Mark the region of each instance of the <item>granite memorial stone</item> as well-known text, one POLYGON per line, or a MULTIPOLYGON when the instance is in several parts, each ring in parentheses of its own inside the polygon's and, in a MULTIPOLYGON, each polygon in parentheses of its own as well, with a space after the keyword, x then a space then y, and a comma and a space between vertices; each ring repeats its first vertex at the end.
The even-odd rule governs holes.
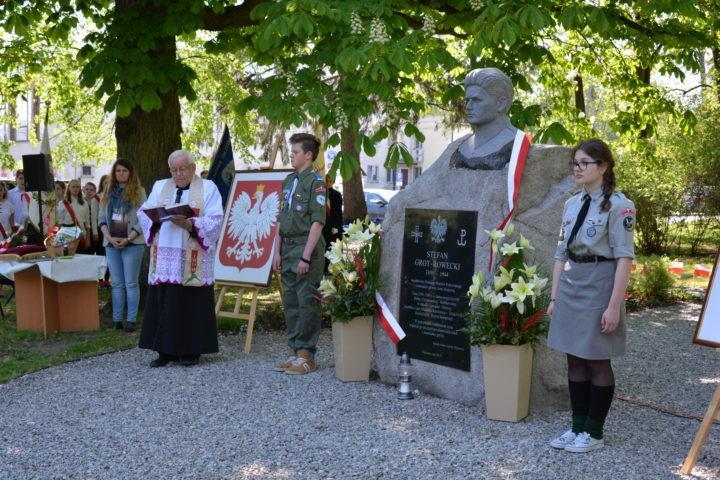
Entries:
MULTIPOLYGON (((496 229, 509 213, 508 198, 508 172, 513 150, 512 141, 519 136, 517 129, 508 123, 506 114, 512 102, 512 89, 506 76, 496 69, 480 69, 470 73, 465 83, 469 122, 475 127, 474 133, 460 138, 448 146, 435 163, 410 185, 392 198, 383 225, 381 270, 382 294, 390 310, 402 322, 406 321, 407 292, 402 299, 404 282, 402 261, 407 232, 416 226, 407 224, 406 211, 415 209, 477 212, 477 224, 474 242, 474 254, 470 253, 475 271, 482 270, 487 274, 490 251, 488 237, 483 231, 496 229)), ((513 220, 517 230, 530 240, 536 248, 532 260, 550 277, 564 201, 575 191, 576 185, 567 167, 571 149, 564 147, 533 144, 527 155, 513 220)), ((414 368, 413 385, 422 392, 478 406, 484 406, 482 358, 479 348, 471 347, 469 357, 469 370, 451 368, 421 355, 413 357, 414 368)), ((531 399, 531 411, 564 409, 568 406, 565 356, 549 349, 542 342, 535 347, 531 399)), ((375 362, 381 381, 393 384, 397 382, 398 350, 377 324, 374 338, 375 362)), ((461 291, 461 301, 467 302, 467 297, 461 291)), ((408 335, 412 338, 415 333, 411 327, 408 335)))

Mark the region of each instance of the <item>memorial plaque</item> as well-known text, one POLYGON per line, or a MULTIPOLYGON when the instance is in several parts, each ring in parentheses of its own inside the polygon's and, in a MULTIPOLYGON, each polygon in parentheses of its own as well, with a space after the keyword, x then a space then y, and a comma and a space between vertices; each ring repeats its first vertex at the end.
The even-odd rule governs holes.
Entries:
POLYGON ((402 261, 402 276, 400 306, 400 323, 407 335, 398 345, 398 353, 407 352, 410 357, 466 371, 470 371, 470 348, 468 336, 459 330, 465 326, 464 312, 468 305, 467 291, 471 285, 474 272, 477 222, 477 211, 467 211, 417 209, 406 209, 402 261))

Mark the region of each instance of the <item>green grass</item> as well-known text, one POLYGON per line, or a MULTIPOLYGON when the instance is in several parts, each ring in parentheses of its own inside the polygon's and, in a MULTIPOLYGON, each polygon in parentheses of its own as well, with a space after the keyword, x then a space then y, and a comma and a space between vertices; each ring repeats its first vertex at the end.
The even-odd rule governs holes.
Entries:
MULTIPOLYGON (((0 320, 0 383, 6 382, 22 375, 60 364, 85 358, 137 347, 142 317, 141 312, 138 319, 138 330, 131 334, 116 330, 112 326, 111 319, 101 317, 101 329, 97 331, 69 333, 58 333, 45 339, 41 333, 28 331, 18 331, 16 327, 15 306, 14 299, 5 307, 5 296, 10 292, 7 286, 1 293, 5 318, 0 320)), ((259 294, 255 327, 256 331, 284 329, 284 322, 280 298, 276 283, 274 282, 270 287, 262 288, 259 294)), ((220 317, 218 321, 218 332, 226 335, 244 333, 247 325, 246 321, 220 317)), ((232 310, 237 296, 237 289, 232 289, 223 302, 224 310, 232 310)), ((99 307, 108 301, 110 293, 110 288, 100 288, 99 293, 99 307)), ((249 311, 249 294, 242 305, 241 312, 249 311)), ((216 298, 219 292, 219 286, 216 290, 216 298)))
POLYGON ((707 289, 709 282, 709 277, 695 276, 694 273, 695 264, 703 265, 708 267, 712 270, 715 259, 715 254, 706 254, 708 255, 696 256, 684 256, 673 258, 671 257, 672 261, 680 261, 684 263, 683 273, 679 274, 672 274, 675 276, 678 287, 687 287, 697 289, 707 289))
MULTIPOLYGON (((0 384, 22 375, 52 366, 89 357, 131 348, 137 345, 139 332, 129 334, 106 326, 97 331, 70 333, 58 333, 45 339, 41 333, 28 331, 18 331, 16 327, 15 306, 13 299, 6 307, 2 298, 5 318, 0 320, 0 384)), ((100 304, 105 304, 109 295, 109 289, 100 289, 99 294, 100 304)), ((101 324, 109 324, 101 320, 101 324)))

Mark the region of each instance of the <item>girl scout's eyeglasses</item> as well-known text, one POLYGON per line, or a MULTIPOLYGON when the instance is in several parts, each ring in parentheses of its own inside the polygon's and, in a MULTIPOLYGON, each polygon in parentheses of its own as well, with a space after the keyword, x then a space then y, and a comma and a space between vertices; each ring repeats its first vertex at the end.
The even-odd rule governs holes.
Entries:
POLYGON ((576 168, 580 171, 585 171, 590 164, 599 164, 602 162, 594 161, 584 161, 578 162, 574 161, 570 161, 569 164, 570 169, 574 169, 576 168))

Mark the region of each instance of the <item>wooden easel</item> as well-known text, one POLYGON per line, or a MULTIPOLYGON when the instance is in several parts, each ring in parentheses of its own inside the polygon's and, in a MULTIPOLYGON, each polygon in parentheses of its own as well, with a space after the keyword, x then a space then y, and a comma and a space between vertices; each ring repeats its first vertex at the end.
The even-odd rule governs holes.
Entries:
POLYGON ((248 322, 244 351, 245 354, 250 354, 252 337, 256 315, 258 294, 260 287, 253 285, 221 283, 216 283, 222 287, 216 303, 215 310, 216 317, 224 317, 245 320, 248 322), (226 311, 222 310, 223 301, 230 287, 239 287, 234 307, 232 311, 226 311), (252 293, 249 313, 241 313, 240 309, 246 290, 252 293))
MULTIPOLYGON (((255 285, 216 282, 221 288, 218 298, 216 302, 215 311, 216 317, 223 317, 243 320, 247 320, 248 324, 244 349, 244 354, 249 354, 251 350, 252 337, 257 310, 257 301, 260 287, 255 285), (238 288, 236 300, 232 311, 221 310, 225 296, 231 288, 238 288), (251 293, 250 305, 250 309, 248 313, 244 313, 240 312, 241 305, 247 291, 251 293)), ((277 281, 280 294, 282 301, 282 286, 279 274, 273 272, 273 275, 277 281)))
MULTIPOLYGON (((717 323, 720 318, 717 314, 720 303, 720 283, 716 284, 716 275, 720 267, 720 248, 718 250, 708 288, 693 339, 693 343, 720 349, 720 340, 718 336, 717 323)), ((690 474, 696 462, 714 421, 720 419, 720 385, 717 385, 703 420, 681 469, 682 474, 690 474)))
POLYGON ((714 421, 720 419, 720 385, 718 385, 711 400, 707 411, 704 417, 699 430, 695 437, 689 452, 681 469, 683 474, 689 475, 695 465, 696 461, 705 442, 714 421))

